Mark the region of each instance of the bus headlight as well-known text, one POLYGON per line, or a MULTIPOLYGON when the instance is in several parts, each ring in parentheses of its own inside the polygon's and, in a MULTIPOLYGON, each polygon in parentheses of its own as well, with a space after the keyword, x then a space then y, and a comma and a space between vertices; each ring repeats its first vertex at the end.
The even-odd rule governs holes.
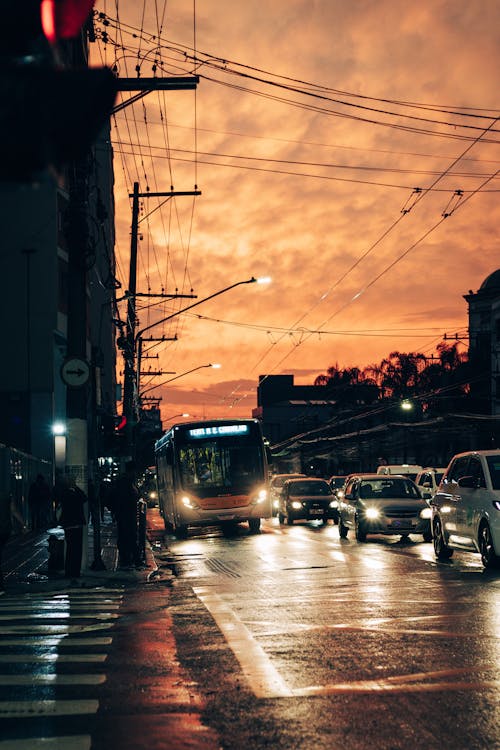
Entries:
POLYGON ((188 496, 183 496, 181 499, 181 503, 186 507, 192 509, 198 509, 199 507, 196 502, 195 502, 188 496))
MULTIPOLYGON (((260 504, 266 501, 268 494, 266 489, 260 489, 255 495, 252 501, 256 504, 260 504)), ((275 507, 279 507, 277 505, 277 501, 274 502, 276 503, 275 507)))

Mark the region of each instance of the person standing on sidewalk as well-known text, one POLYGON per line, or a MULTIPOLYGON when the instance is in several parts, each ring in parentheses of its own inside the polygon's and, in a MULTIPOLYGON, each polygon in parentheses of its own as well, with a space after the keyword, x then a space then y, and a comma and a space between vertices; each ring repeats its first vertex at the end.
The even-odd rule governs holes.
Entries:
POLYGON ((140 499, 140 494, 135 481, 135 463, 130 461, 126 464, 124 474, 115 481, 111 495, 112 505, 117 525, 117 543, 119 554, 119 561, 120 567, 128 568, 139 564, 137 544, 138 536, 138 503, 140 499))
POLYGON ((0 496, 0 594, 5 592, 2 568, 2 563, 3 551, 9 539, 13 529, 12 519, 16 519, 24 534, 28 530, 23 518, 17 509, 13 497, 8 493, 2 493, 0 496))
POLYGON ((72 477, 62 476, 57 482, 54 494, 60 512, 59 523, 64 528, 66 545, 65 560, 65 576, 71 579, 76 579, 80 577, 81 571, 83 544, 83 528, 86 524, 84 505, 87 501, 85 493, 78 487, 72 477))
POLYGON ((49 521, 51 500, 51 490, 49 485, 42 474, 38 474, 35 480, 30 486, 28 494, 28 504, 30 512, 32 530, 44 528, 49 521))

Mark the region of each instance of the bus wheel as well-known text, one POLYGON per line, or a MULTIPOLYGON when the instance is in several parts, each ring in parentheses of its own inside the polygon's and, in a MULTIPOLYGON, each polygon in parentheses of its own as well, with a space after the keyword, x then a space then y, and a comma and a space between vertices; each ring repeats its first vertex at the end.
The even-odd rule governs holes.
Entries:
POLYGON ((258 533, 260 529, 261 522, 261 518, 252 518, 248 520, 249 528, 249 529, 251 533, 258 533))
POLYGON ((172 533, 173 531, 173 526, 171 522, 167 521, 166 517, 164 517, 164 522, 165 530, 168 532, 172 533))
POLYGON ((183 524, 179 524, 174 526, 174 532, 175 536, 179 539, 187 539, 188 533, 188 526, 183 524))

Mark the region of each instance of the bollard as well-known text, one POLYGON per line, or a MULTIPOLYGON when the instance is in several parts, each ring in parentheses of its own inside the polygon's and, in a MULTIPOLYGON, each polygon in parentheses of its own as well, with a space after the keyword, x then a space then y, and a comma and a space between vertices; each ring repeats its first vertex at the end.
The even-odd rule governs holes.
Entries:
POLYGON ((49 555, 47 565, 48 571, 58 571, 64 569, 64 549, 65 541, 64 537, 58 536, 54 534, 50 534, 48 538, 48 551, 49 555))

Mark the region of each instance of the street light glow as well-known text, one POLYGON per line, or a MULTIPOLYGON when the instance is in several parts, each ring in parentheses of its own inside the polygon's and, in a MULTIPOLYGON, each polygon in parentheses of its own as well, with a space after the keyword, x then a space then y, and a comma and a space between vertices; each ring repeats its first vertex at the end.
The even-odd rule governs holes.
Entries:
POLYGON ((66 427, 64 423, 62 422, 55 422, 52 426, 52 434, 56 436, 59 435, 65 435, 66 433, 66 427))

